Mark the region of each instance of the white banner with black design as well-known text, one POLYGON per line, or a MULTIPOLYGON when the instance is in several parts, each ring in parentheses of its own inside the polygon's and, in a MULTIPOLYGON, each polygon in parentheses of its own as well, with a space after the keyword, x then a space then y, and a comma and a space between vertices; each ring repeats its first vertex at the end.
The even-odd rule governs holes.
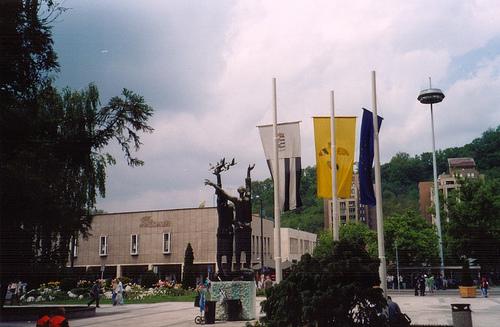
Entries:
MULTIPOLYGON (((301 159, 300 122, 290 122, 277 124, 278 136, 278 147, 279 181, 280 185, 279 187, 280 207, 282 211, 292 210, 303 205, 300 197, 301 159)), ((273 141, 274 143, 273 125, 258 126, 268 166, 272 177, 274 176, 272 169, 272 161, 274 148, 273 141)))

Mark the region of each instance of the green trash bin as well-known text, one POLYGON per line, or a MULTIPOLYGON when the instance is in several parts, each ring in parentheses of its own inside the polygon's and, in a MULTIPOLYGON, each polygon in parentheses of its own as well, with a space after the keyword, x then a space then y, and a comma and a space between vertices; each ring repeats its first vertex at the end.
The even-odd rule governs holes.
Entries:
POLYGON ((458 304, 451 304, 452 312, 452 318, 453 326, 456 327, 473 327, 472 322, 470 304, 465 304, 462 303, 458 304))
POLYGON ((205 304, 205 313, 204 311, 205 324, 215 324, 215 315, 216 305, 216 301, 206 301, 205 304))

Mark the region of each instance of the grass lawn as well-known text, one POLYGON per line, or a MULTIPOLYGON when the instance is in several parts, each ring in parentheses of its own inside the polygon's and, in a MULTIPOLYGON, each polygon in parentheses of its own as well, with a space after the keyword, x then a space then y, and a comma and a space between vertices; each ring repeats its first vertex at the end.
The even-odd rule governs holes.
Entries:
MULTIPOLYGON (((145 297, 142 299, 125 299, 125 304, 140 304, 149 303, 172 302, 194 302, 195 297, 196 293, 190 295, 174 296, 153 296, 145 297)), ((42 302, 30 303, 31 304, 40 304, 63 305, 73 305, 71 304, 86 305, 91 298, 85 298, 80 300, 78 299, 69 299, 49 301, 42 302)), ((106 299, 101 297, 100 304, 110 304, 112 303, 110 299, 106 299)))

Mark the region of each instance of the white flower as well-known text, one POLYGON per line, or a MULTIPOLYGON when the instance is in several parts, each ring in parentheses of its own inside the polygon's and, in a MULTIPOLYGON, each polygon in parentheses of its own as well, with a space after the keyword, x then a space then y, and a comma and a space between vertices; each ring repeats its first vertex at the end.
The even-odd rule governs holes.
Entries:
POLYGON ((39 296, 35 299, 35 302, 39 302, 44 300, 44 299, 41 295, 39 296))
POLYGON ((108 291, 104 293, 104 297, 107 299, 111 299, 112 297, 112 292, 110 291, 108 291))
POLYGON ((130 292, 132 289, 130 285, 128 285, 125 287, 125 291, 127 292, 130 292))
POLYGON ((31 296, 30 295, 27 299, 27 302, 34 302, 35 301, 35 297, 31 296))
POLYGON ((78 298, 79 299, 83 299, 83 295, 79 295, 78 298))
POLYGON ((49 295, 49 301, 53 301, 55 298, 55 297, 49 295))

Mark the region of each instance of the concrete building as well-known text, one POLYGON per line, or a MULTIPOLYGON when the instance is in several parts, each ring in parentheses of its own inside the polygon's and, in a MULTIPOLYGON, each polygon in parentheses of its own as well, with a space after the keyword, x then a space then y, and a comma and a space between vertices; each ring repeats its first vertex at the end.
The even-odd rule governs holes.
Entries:
POLYGON ((282 261, 296 262, 300 260, 303 254, 308 253, 312 253, 316 245, 317 241, 317 235, 312 233, 307 232, 293 229, 289 228, 280 228, 281 234, 280 234, 282 242, 281 243, 282 261))
MULTIPOLYGON (((101 214, 94 216, 89 238, 79 237, 72 266, 84 273, 99 275, 102 268, 104 278, 124 276, 132 278, 136 278, 148 270, 153 270, 162 278, 181 280, 183 266, 186 247, 189 242, 193 249, 195 271, 201 274, 206 274, 208 270, 214 272, 218 270, 216 266, 216 238, 218 222, 217 209, 213 207, 201 208, 177 209, 101 214)), ((258 215, 254 215, 252 222, 252 265, 260 264, 261 248, 261 237, 263 238, 263 254, 264 266, 274 267, 274 222, 268 219, 263 219, 263 235, 261 236, 261 221, 258 215)), ((242 255, 242 264, 246 256, 242 255)), ((309 250, 309 243, 304 248, 309 250)), ((223 257, 223 264, 227 261, 223 257)), ((289 241, 281 239, 285 243, 289 241)), ((235 261, 233 256, 233 266, 235 261)))
MULTIPOLYGON (((359 202, 360 197, 359 184, 359 175, 354 172, 352 179, 351 190, 351 194, 349 198, 341 199, 343 198, 338 198, 338 205, 337 216, 341 224, 344 224, 348 222, 361 222, 367 224, 370 228, 375 229, 376 225, 375 210, 370 210, 369 206, 364 205, 359 202)), ((331 219, 332 205, 332 199, 324 199, 324 223, 325 229, 331 229, 332 223, 331 219)))
MULTIPOLYGON (((460 187, 459 180, 464 179, 469 179, 482 178, 477 169, 473 158, 448 158, 448 173, 443 173, 438 176, 438 189, 445 199, 450 195, 450 193, 460 187)), ((427 220, 433 224, 435 223, 433 213, 431 209, 434 204, 434 191, 433 182, 419 182, 419 208, 421 213, 427 220)))

